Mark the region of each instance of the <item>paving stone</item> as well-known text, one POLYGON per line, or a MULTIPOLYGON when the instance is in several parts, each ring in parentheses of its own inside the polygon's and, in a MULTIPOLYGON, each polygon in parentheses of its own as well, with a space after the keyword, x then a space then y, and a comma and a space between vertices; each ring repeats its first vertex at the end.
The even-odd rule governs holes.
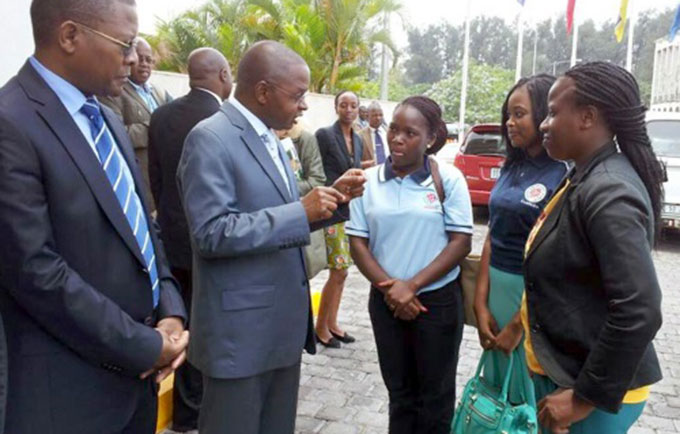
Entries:
POLYGON ((324 434, 352 434, 359 433, 361 427, 354 424, 343 423, 335 422, 331 422, 324 426, 319 433, 324 434))
POLYGON ((345 420, 352 416, 356 411, 347 407, 343 407, 327 405, 317 412, 316 415, 317 418, 329 421, 340 421, 345 420))
POLYGON ((305 416, 314 417, 319 410, 323 407, 323 403, 317 401, 299 400, 297 410, 297 414, 301 416, 305 416))

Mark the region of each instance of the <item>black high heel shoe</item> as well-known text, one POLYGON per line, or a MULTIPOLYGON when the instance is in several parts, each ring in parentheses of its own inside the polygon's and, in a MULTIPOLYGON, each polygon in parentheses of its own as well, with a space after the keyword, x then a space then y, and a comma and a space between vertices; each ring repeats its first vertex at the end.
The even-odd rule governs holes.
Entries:
POLYGON ((355 343, 356 339, 350 335, 346 332, 345 332, 343 336, 337 334, 331 330, 330 331, 331 335, 336 339, 341 342, 345 344, 355 343))
POLYGON ((328 342, 324 342, 318 335, 319 334, 315 334, 316 339, 319 343, 325 347, 330 348, 341 348, 341 345, 340 340, 336 339, 336 337, 331 337, 328 342))

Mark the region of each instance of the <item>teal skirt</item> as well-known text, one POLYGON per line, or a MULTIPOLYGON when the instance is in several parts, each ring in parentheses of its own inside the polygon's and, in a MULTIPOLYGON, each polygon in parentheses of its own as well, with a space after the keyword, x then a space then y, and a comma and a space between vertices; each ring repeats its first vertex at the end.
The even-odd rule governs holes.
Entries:
MULTIPOLYGON (((642 413, 647 401, 634 404, 623 404, 620 410, 617 414, 608 413, 596 408, 588 417, 581 421, 570 426, 569 431, 570 434, 589 434, 593 433, 602 434, 626 434, 642 413)), ((549 394, 555 391, 557 387, 548 377, 540 375, 534 374, 533 381, 535 386, 537 402, 549 394)), ((542 434, 550 434, 546 428, 541 429, 542 434)))
MULTIPOLYGON (((490 287, 488 299, 488 307, 496 321, 500 331, 507 324, 519 310, 524 290, 524 280, 522 275, 505 272, 490 266, 489 269, 490 287)), ((529 402, 527 394, 534 393, 526 362, 523 338, 517 349, 520 362, 514 364, 509 390, 509 396, 510 402, 519 404, 529 402)), ((509 359, 502 351, 491 351, 484 367, 484 379, 500 389, 506 372, 509 359)))

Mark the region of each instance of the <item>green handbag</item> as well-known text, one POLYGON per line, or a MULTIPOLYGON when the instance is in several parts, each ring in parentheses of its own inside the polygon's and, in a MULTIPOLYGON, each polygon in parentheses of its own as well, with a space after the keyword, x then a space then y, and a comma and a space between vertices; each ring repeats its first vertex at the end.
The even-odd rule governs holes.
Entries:
POLYGON ((480 359, 475 376, 469 380, 464 390, 462 398, 456 410, 451 429, 451 434, 537 434, 538 428, 536 406, 532 381, 524 382, 532 389, 527 394, 529 402, 517 405, 510 403, 508 399, 508 390, 512 372, 513 360, 519 356, 515 350, 509 360, 507 370, 501 390, 489 384, 480 374, 487 358, 488 351, 485 351, 480 359))

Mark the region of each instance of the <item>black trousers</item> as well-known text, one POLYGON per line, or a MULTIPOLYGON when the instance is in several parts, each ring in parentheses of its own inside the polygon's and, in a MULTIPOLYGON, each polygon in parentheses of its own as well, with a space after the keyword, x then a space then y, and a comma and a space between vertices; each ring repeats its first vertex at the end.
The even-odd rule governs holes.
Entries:
POLYGON ((455 384, 459 350, 463 328, 463 313, 462 290, 458 281, 454 281, 437 290, 420 295, 419 299, 429 312, 420 314, 414 321, 403 321, 395 318, 384 301, 382 292, 372 287, 369 302, 369 312, 373 327, 381 372, 389 395, 389 434, 402 434, 449 433, 455 404, 455 384))
POLYGON ((152 434, 156 432, 158 405, 158 386, 154 380, 154 375, 145 380, 145 393, 141 394, 137 407, 130 421, 119 434, 152 434))
MULTIPOLYGON (((173 407, 172 426, 174 431, 183 432, 197 429, 199 413, 203 391, 202 378, 202 373, 187 361, 176 370, 173 384, 173 407)), ((191 270, 172 267, 171 272, 180 284, 182 297, 186 307, 187 312, 190 313, 191 308, 192 286, 192 274, 191 270)))

